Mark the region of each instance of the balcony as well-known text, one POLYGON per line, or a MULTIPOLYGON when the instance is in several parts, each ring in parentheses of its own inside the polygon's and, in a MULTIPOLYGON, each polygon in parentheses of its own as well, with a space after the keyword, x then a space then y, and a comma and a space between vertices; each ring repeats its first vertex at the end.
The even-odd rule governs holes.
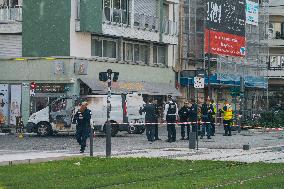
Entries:
POLYGON ((7 7, 0 7, 0 23, 1 23, 5 22, 3 23, 18 21, 22 21, 22 7, 20 6, 11 7, 5 6, 7 7))
POLYGON ((4 7, 0 7, 0 33, 10 34, 15 33, 21 33, 22 31, 22 7, 20 6, 10 7, 6 6, 4 7))
POLYGON ((145 40, 155 42, 160 42, 160 34, 161 32, 163 37, 162 40, 164 43, 175 44, 179 43, 177 38, 178 32, 178 23, 170 20, 163 20, 162 27, 161 26, 159 17, 143 14, 137 13, 131 14, 130 12, 128 20, 122 19, 126 17, 111 17, 106 18, 104 15, 103 20, 103 33, 108 35, 112 35, 122 37, 136 39, 145 40))

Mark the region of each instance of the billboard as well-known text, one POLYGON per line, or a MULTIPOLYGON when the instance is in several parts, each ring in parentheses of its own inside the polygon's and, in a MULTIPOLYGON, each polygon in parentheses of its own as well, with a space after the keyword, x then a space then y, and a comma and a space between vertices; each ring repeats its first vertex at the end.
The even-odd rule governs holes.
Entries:
POLYGON ((3 124, 8 124, 9 112, 9 91, 8 84, 0 84, 0 125, 3 124))
POLYGON ((207 53, 221 55, 232 56, 245 57, 245 50, 246 42, 245 37, 246 11, 246 5, 245 0, 206 0, 206 17, 205 40, 205 52, 207 53))
POLYGON ((10 109, 10 124, 12 125, 16 125, 16 118, 19 116, 21 116, 21 98, 22 90, 21 85, 11 85, 11 92, 10 109))
POLYGON ((246 23, 252 25, 258 26, 258 20, 259 14, 258 16, 259 10, 259 5, 258 3, 247 0, 246 1, 246 23))

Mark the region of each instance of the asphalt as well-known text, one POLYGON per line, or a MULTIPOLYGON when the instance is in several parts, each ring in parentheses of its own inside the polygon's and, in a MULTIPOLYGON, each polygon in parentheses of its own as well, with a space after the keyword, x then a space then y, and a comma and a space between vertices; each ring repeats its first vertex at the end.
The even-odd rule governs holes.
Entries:
MULTIPOLYGON (((255 162, 284 163, 284 132, 280 131, 268 132, 260 130, 252 130, 242 131, 241 133, 233 132, 233 136, 229 137, 222 136, 223 132, 222 128, 217 128, 216 136, 211 139, 199 139, 199 149, 189 149, 188 145, 188 141, 178 140, 174 143, 169 143, 165 142, 167 134, 165 127, 161 127, 159 136, 163 140, 152 142, 147 142, 145 135, 134 135, 123 132, 112 138, 112 157, 148 157, 177 159, 188 160, 215 160, 230 161, 255 162), (243 150, 243 145, 249 145, 251 150, 243 150)), ((32 135, 24 135, 23 139, 15 135, 2 135, 0 137, 0 165, 5 165, 23 163, 32 163, 58 160, 76 157, 89 156, 89 146, 83 155, 78 152, 79 147, 73 136, 63 136, 39 137, 32 135)), ((94 156, 105 157, 105 137, 96 135, 94 138, 94 156)), ((180 136, 180 128, 177 126, 177 136, 180 136)))

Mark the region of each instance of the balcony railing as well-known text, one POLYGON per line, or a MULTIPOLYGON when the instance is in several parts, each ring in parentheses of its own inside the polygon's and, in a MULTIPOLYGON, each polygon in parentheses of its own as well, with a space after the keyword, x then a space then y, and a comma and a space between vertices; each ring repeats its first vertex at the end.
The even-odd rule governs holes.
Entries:
POLYGON ((159 31, 159 26, 160 22, 158 17, 146 15, 144 14, 135 13, 134 16, 134 26, 142 29, 146 29, 150 30, 159 31))
POLYGON ((0 22, 17 21, 22 21, 22 7, 20 6, 10 7, 6 6, 4 7, 0 7, 0 22))

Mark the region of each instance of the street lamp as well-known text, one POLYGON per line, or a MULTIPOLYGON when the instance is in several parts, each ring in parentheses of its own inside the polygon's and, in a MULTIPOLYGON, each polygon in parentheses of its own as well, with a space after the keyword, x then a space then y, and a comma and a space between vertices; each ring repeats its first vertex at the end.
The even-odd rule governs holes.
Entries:
POLYGON ((108 88, 107 105, 107 115, 106 132, 106 156, 109 157, 111 156, 111 125, 110 120, 111 102, 111 87, 112 81, 115 82, 118 80, 119 72, 114 72, 110 69, 108 69, 107 72, 100 72, 99 75, 99 80, 101 81, 108 82, 108 88), (114 75, 112 80, 112 74, 114 75))

